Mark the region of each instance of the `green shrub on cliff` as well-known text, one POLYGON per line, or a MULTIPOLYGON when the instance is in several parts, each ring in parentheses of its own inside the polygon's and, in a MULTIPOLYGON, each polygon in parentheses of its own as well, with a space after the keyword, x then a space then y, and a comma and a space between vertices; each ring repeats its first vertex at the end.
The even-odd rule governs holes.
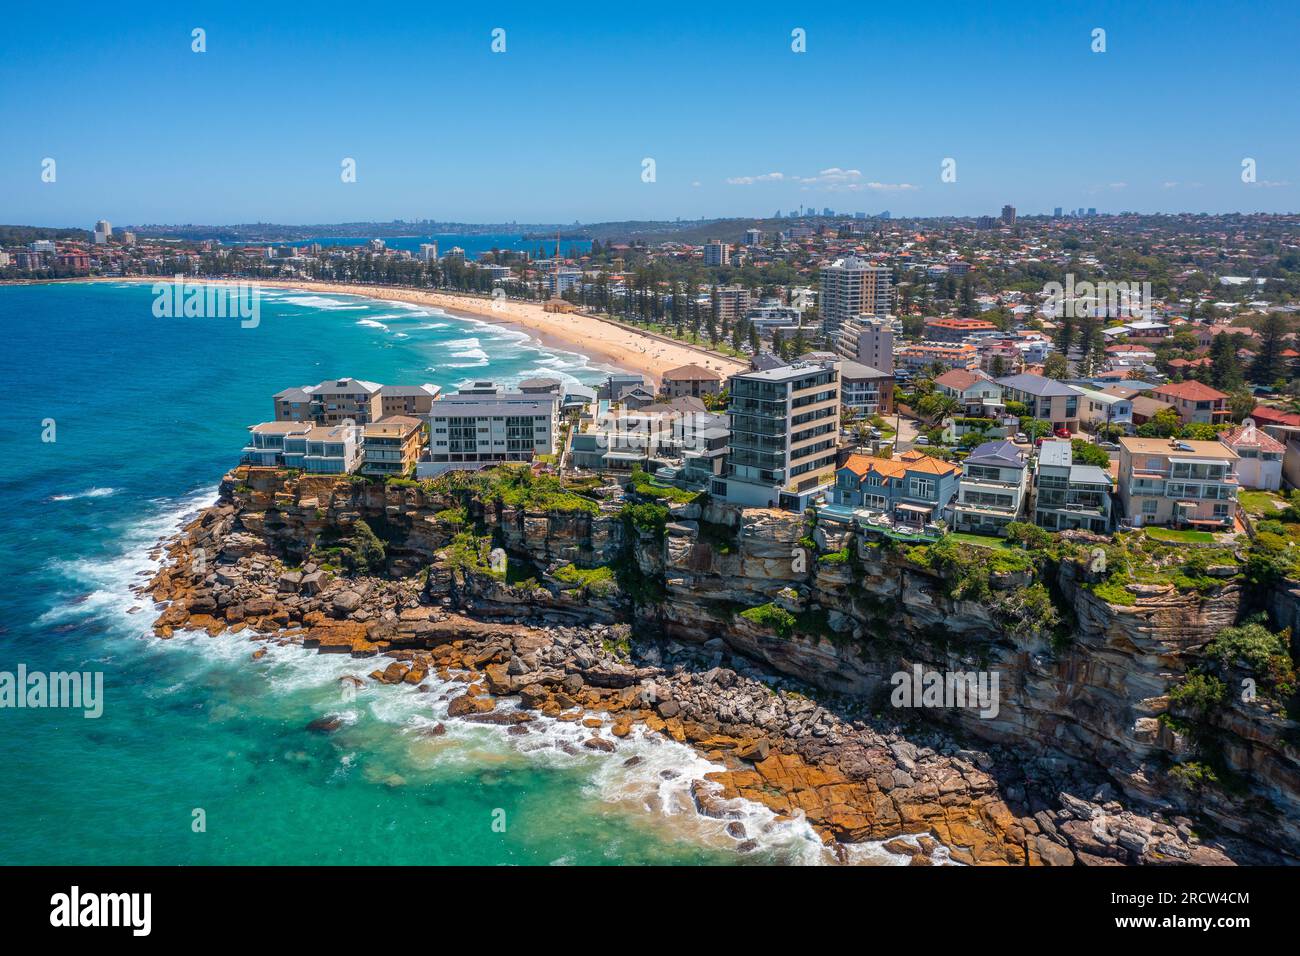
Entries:
POLYGON ((740 616, 757 625, 772 630, 780 637, 787 638, 793 633, 796 622, 795 616, 783 608, 773 603, 769 603, 753 607, 741 612, 740 616))
POLYGON ((617 589, 614 571, 608 566, 589 569, 580 568, 573 564, 567 564, 555 570, 552 575, 555 579, 564 583, 573 584, 596 595, 606 595, 617 589))
POLYGON ((1287 700, 1295 694, 1297 689, 1296 668, 1290 652, 1290 629, 1274 632, 1267 628, 1264 617, 1260 616, 1242 625, 1223 629, 1206 648, 1205 654, 1225 665, 1243 668, 1256 682, 1258 691, 1266 696, 1279 700, 1287 700))
POLYGON ((1203 718, 1223 703, 1227 694, 1227 688, 1223 681, 1211 675, 1200 673, 1192 673, 1180 684, 1169 693, 1170 705, 1185 712, 1189 712, 1203 718))
POLYGON ((626 524, 637 531, 650 534, 658 540, 662 540, 665 536, 669 510, 666 506, 652 502, 636 503, 625 503, 619 514, 626 524))

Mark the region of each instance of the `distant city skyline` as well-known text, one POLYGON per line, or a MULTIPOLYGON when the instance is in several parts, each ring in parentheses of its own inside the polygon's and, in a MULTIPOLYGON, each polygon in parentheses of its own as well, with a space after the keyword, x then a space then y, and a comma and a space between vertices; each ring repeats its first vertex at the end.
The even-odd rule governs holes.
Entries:
POLYGON ((481 223, 763 218, 804 205, 842 215, 995 216, 1007 204, 1023 217, 1094 207, 1098 213, 1293 212, 1300 208, 1300 128, 1284 111, 1300 17, 1294 5, 1264 2, 1242 17, 1197 1, 1148 5, 1139 11, 1104 2, 1085 10, 1043 9, 1028 3, 819 10, 760 4, 704 10, 685 4, 468 9, 392 3, 377 17, 350 4, 318 3, 310 14, 242 4, 195 14, 152 2, 121 9, 89 7, 53 25, 43 8, 15 7, 0 38, 0 217, 8 223, 89 228, 99 218, 122 224, 311 224, 391 220, 481 223), (193 29, 202 28, 205 52, 194 52, 193 29))

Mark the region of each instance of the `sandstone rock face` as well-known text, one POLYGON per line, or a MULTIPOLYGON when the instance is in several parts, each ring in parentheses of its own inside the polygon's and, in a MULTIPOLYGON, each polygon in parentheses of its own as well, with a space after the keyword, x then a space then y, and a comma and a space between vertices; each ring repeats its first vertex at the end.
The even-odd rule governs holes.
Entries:
MULTIPOLYGON (((1238 701, 1223 718, 1224 759, 1251 784, 1247 794, 1180 790, 1166 771, 1188 743, 1159 719, 1191 656, 1239 613, 1240 593, 1231 582, 1209 596, 1184 595, 1159 586, 1122 609, 1095 599, 1066 564, 1051 585, 1073 614, 1067 643, 1011 634, 986 605, 948 598, 943 581, 896 550, 868 548, 854 564, 817 559, 802 515, 754 510, 742 513, 714 502, 677 509, 662 540, 644 532, 627 542, 616 496, 606 497, 597 515, 538 514, 477 504, 473 515, 539 576, 520 586, 443 561, 455 528, 435 516, 458 503, 421 490, 240 468, 223 482, 221 500, 187 527, 146 591, 166 606, 154 628, 163 637, 180 627, 281 633, 306 647, 356 656, 415 654, 374 674, 374 681, 416 685, 455 662, 480 676, 474 690, 452 701, 455 718, 526 725, 496 708, 496 698, 518 697, 523 708, 578 721, 594 706, 613 715, 612 738, 626 737, 637 724, 694 746, 728 768, 696 796, 702 812, 735 794, 808 819, 825 838, 850 842, 914 833, 936 835, 960 862, 983 863, 1207 862, 1217 850, 1189 841, 1166 815, 1199 811, 1226 832, 1255 837, 1262 825, 1281 851, 1300 853, 1300 761, 1289 743, 1294 725, 1238 701), (998 674, 997 713, 970 708, 901 711, 889 705, 894 674, 921 669, 998 674), (363 519, 386 541, 389 577, 352 579, 310 560, 316 544, 345 535, 363 519), (629 556, 646 579, 662 581, 661 598, 633 601, 618 589, 599 591, 556 580, 549 572, 568 563, 597 568, 629 556), (770 601, 818 624, 783 635, 736 613, 770 601), (771 689, 791 680, 829 694, 826 705, 771 689), (987 749, 969 750, 954 743, 948 731, 987 749), (583 641, 555 637, 577 627, 587 629, 583 641)), ((855 546, 851 532, 828 523, 812 532, 821 553, 855 546)), ((1300 620, 1300 594, 1274 602, 1300 620)), ((601 753, 614 741, 593 736, 586 749, 601 753)), ((1024 582, 994 581, 1003 590, 1024 582)))

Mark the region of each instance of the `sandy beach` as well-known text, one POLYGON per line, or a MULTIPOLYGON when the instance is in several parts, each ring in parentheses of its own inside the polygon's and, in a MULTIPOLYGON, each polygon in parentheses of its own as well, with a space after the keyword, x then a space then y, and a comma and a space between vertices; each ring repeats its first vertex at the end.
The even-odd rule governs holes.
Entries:
POLYGON ((358 295, 440 308, 453 315, 460 314, 524 328, 534 333, 544 344, 585 354, 596 361, 629 371, 639 372, 658 383, 664 371, 692 363, 715 370, 725 377, 745 369, 742 363, 719 356, 705 349, 670 341, 587 315, 546 312, 541 304, 509 301, 431 291, 319 282, 262 281, 262 285, 287 288, 309 288, 316 291, 358 295))
MULTIPOLYGON (((544 345, 580 353, 599 363, 644 375, 657 385, 665 371, 693 363, 717 371, 724 377, 746 369, 742 363, 717 355, 706 349, 675 342, 587 315, 546 312, 541 304, 493 300, 483 297, 413 289, 297 280, 264 280, 257 282, 261 286, 317 292, 354 295, 439 308, 454 316, 469 317, 523 328, 533 333, 544 345)), ((167 281, 156 277, 138 277, 134 276, 73 281, 167 281)))

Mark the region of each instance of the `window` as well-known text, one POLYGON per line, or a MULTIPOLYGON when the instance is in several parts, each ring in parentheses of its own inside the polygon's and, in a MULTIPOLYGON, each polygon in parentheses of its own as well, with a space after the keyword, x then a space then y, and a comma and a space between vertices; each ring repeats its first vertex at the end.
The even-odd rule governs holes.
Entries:
POLYGON ((916 478, 912 478, 910 482, 910 494, 915 497, 930 499, 934 497, 935 489, 935 484, 932 479, 916 478))
POLYGON ((1158 508, 1158 501, 1154 499, 1147 499, 1142 502, 1142 513, 1145 515, 1156 515, 1158 508))

